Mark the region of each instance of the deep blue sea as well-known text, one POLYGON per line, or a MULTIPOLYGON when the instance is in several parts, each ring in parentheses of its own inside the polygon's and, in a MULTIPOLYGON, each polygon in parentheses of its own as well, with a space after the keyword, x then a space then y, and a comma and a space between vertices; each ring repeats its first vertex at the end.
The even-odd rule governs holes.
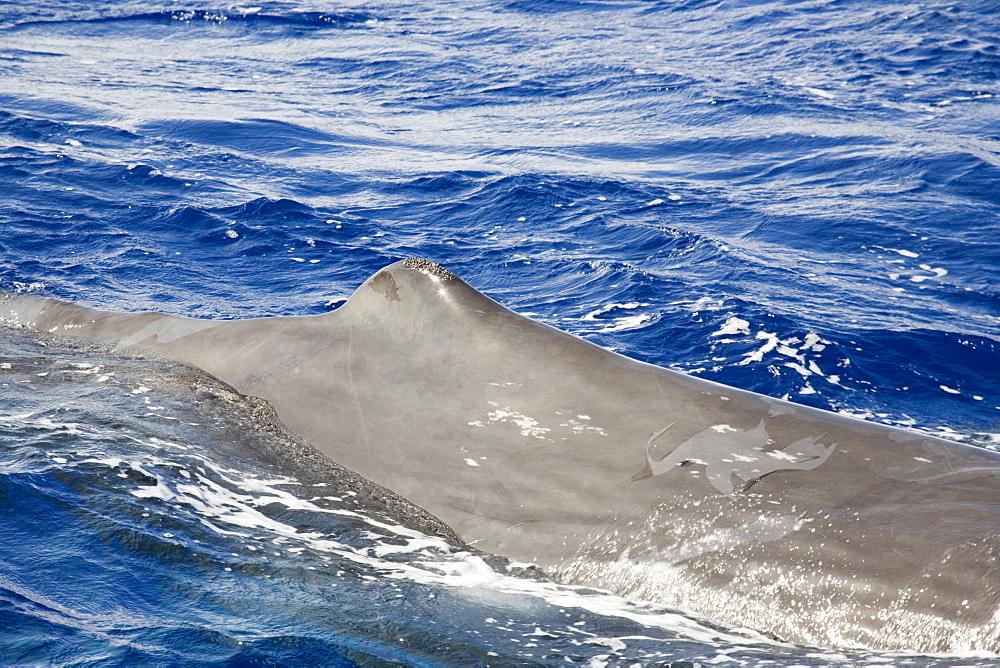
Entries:
MULTIPOLYGON (((510 308, 631 357, 768 395, 996 449, 1000 445, 1000 8, 996 1, 738 0, 287 1, 243 5, 89 0, 0 1, 0 286, 104 309, 222 318, 320 313, 335 308, 380 267, 411 255, 432 259, 510 308)), ((925 656, 789 646, 667 609, 598 592, 498 575, 481 558, 367 515, 336 489, 302 481, 276 463, 246 456, 243 410, 198 393, 180 368, 49 343, 9 330, 0 334, 0 664, 121 665, 725 665, 993 665, 990 655, 925 656)))

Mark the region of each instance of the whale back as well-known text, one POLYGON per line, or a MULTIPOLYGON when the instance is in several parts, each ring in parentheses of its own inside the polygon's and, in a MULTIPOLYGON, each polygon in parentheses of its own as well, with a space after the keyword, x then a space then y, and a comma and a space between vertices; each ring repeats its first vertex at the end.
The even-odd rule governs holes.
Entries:
POLYGON ((50 333, 106 340, 121 350, 161 356, 200 368, 242 392, 269 400, 285 424, 333 460, 390 489, 437 516, 474 547, 539 566, 564 581, 606 588, 631 597, 671 604, 796 642, 942 651, 972 648, 1000 650, 1000 462, 993 453, 746 392, 632 360, 515 313, 486 297, 453 274, 427 261, 409 260, 390 265, 369 278, 339 310, 316 316, 209 322, 159 314, 109 314, 36 297, 8 294, 0 304, 0 318, 50 333))

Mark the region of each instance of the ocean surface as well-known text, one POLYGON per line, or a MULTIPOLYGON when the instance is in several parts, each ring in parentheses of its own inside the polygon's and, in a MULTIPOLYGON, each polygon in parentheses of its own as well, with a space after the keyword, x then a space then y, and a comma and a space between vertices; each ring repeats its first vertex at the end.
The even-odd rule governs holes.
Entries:
MULTIPOLYGON (((106 309, 223 318, 321 313, 339 307, 362 281, 388 263, 414 255, 438 262, 496 300, 519 312, 631 357, 752 391, 993 449, 1000 448, 1000 14, 995 0, 948 2, 704 0, 265 2, 255 5, 27 0, 0 3, 0 287, 106 309)), ((264 454, 276 436, 247 402, 178 366, 121 357, 12 330, 0 330, 0 664, 173 665, 825 665, 829 664, 994 665, 998 657, 976 652, 946 656, 797 647, 672 610, 599 592, 499 574, 478 556, 387 521, 332 484, 305 479, 264 454)))

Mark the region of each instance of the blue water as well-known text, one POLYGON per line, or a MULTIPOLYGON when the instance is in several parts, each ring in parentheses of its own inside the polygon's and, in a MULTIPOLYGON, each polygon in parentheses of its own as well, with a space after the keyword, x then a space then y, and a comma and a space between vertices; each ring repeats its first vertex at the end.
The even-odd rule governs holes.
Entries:
MULTIPOLYGON (((335 308, 379 267, 410 255, 435 260, 499 302, 625 355, 743 388, 996 449, 1000 444, 1000 19, 995 2, 907 3, 836 0, 709 2, 265 2, 249 5, 29 1, 0 4, 0 286, 114 310, 146 310, 219 318, 319 313, 335 308)), ((924 657, 809 650, 740 635, 635 602, 495 574, 477 558, 390 528, 333 493, 324 496, 279 466, 251 454, 226 410, 190 390, 182 371, 5 334, 0 359, 0 663, 424 664, 703 661, 825 663, 847 658, 924 664, 989 664, 983 656, 924 657)))

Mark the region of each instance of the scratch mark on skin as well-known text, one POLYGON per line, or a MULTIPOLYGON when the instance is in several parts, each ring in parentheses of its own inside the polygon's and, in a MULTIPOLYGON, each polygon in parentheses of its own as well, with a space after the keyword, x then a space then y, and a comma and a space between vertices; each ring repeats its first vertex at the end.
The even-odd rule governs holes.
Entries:
POLYGON ((502 530, 496 532, 490 535, 470 541, 467 545, 473 545, 479 542, 492 539, 501 534, 536 520, 526 520, 512 525, 502 530))
POLYGON ((664 386, 661 378, 656 377, 656 382, 659 389, 662 395, 668 411, 672 412, 672 407, 669 394, 664 386))

